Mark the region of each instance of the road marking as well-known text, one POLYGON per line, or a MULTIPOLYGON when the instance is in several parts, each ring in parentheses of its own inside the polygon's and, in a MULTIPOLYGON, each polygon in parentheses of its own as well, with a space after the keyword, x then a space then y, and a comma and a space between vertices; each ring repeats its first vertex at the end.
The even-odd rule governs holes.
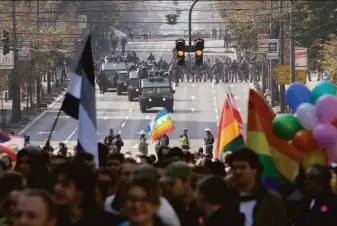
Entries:
POLYGON ((216 100, 214 100, 214 105, 217 106, 216 100))
POLYGON ((212 87, 214 90, 215 86, 214 83, 212 83, 212 87))
POLYGON ((194 108, 189 109, 193 112, 195 112, 197 110, 194 108))
POLYGON ((129 111, 130 114, 132 112, 132 108, 130 108, 129 111))
POLYGON ((144 132, 146 131, 142 130, 138 132, 135 133, 142 135, 140 134, 144 134, 144 132))
POLYGON ((135 102, 131 102, 133 103, 130 105, 134 106, 135 102))
POLYGON ((213 99, 216 100, 216 96, 213 96, 213 99))
POLYGON ((66 139, 64 142, 65 143, 67 143, 72 137, 76 132, 77 131, 77 127, 66 139))
MULTIPOLYGON (((59 119, 64 119, 62 118, 66 119, 70 118, 70 116, 59 116, 59 119)), ((55 120, 57 117, 54 117, 55 120)))
MULTIPOLYGON (((38 132, 39 135, 46 134, 50 134, 50 132, 38 132)), ((52 134, 55 134, 55 131, 53 131, 52 134)))
POLYGON ((129 116, 128 115, 125 117, 125 121, 128 120, 129 116))
POLYGON ((121 130, 119 130, 117 134, 121 134, 121 130))
POLYGON ((216 120, 218 121, 219 118, 217 114, 216 115, 216 120))
POLYGON ((195 100, 197 98, 194 96, 189 97, 193 100, 195 100))
POLYGON ((149 119, 150 117, 150 115, 148 115, 147 114, 146 119, 149 119))
POLYGON ((194 84, 192 84, 192 87, 196 87, 196 85, 194 84))
POLYGON ((231 88, 235 87, 235 85, 230 85, 231 88))
POLYGON ((121 126, 122 129, 125 125, 125 121, 124 121, 121 126))
POLYGON ((215 112, 218 113, 218 109, 216 108, 215 107, 215 112))
POLYGON ((32 126, 38 121, 48 112, 59 102, 62 100, 66 92, 63 92, 50 106, 48 110, 44 110, 43 112, 32 121, 24 128, 18 133, 18 135, 22 135, 23 134, 32 126))
POLYGON ((102 119, 106 120, 109 119, 109 118, 110 117, 106 116, 102 119))

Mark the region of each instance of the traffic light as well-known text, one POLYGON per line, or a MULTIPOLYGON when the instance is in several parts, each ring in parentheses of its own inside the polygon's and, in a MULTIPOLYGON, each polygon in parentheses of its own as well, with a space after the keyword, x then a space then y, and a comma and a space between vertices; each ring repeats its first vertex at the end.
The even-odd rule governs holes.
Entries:
POLYGON ((9 43, 9 32, 4 29, 3 30, 3 36, 2 40, 3 44, 3 54, 4 56, 8 54, 9 54, 10 50, 9 43))
POLYGON ((177 20, 179 16, 175 14, 168 14, 167 16, 166 14, 167 21, 169 25, 173 25, 177 24, 177 20))
POLYGON ((177 40, 176 41, 177 60, 177 63, 178 65, 183 66, 185 63, 185 40, 183 39, 179 39, 177 40))
POLYGON ((202 65, 203 63, 203 56, 204 44, 204 40, 202 39, 196 39, 195 42, 195 49, 196 51, 195 58, 196 62, 195 60, 196 65, 202 65))

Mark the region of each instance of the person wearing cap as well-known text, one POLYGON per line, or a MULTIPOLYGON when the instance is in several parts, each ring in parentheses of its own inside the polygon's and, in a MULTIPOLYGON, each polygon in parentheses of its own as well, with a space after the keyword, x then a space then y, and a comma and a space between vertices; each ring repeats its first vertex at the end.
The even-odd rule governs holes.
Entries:
POLYGON ((121 134, 116 134, 116 135, 115 139, 114 144, 117 148, 116 152, 117 151, 119 154, 123 145, 124 147, 124 143, 120 135, 121 134))
POLYGON ((261 181, 260 175, 263 171, 263 165, 261 164, 259 156, 251 149, 247 147, 243 147, 230 154, 227 159, 230 166, 233 176, 231 180, 234 186, 240 194, 240 210, 245 216, 246 221, 244 225, 267 226, 288 226, 288 218, 285 205, 281 197, 278 193, 267 188, 261 181))
POLYGON ((201 210, 197 207, 196 203, 195 194, 193 183, 194 176, 193 169, 186 163, 182 161, 178 161, 172 163, 168 166, 164 175, 160 178, 160 182, 163 184, 164 190, 169 187, 169 193, 166 194, 168 198, 180 221, 181 225, 195 226, 199 226, 199 219, 202 215, 201 210))
POLYGON ((147 141, 147 139, 144 133, 140 135, 138 146, 138 151, 142 153, 143 155, 147 155, 148 153, 148 145, 149 145, 147 141))
POLYGON ((206 134, 206 137, 204 139, 204 143, 206 147, 206 156, 207 154, 211 157, 209 158, 213 158, 213 151, 214 137, 211 132, 210 129, 206 128, 205 130, 206 134))
POLYGON ((186 127, 184 130, 183 128, 183 133, 180 135, 179 140, 180 147, 183 149, 189 150, 190 148, 190 143, 187 133, 188 133, 188 129, 186 127))

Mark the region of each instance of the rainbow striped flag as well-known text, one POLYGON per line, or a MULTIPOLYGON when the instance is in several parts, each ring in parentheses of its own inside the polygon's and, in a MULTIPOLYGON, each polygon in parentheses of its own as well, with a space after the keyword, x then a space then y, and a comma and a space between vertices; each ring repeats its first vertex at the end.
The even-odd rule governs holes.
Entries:
POLYGON ((239 124, 235 116, 235 114, 231 105, 229 99, 226 99, 224 103, 220 120, 218 130, 218 134, 215 153, 215 158, 221 160, 219 161, 223 161, 223 153, 227 151, 233 151, 238 148, 244 145, 244 141, 241 132, 239 124))
POLYGON ((159 139, 162 136, 174 130, 175 128, 168 112, 166 108, 165 108, 159 112, 151 121, 144 131, 146 133, 151 135, 153 141, 155 141, 159 139))
POLYGON ((293 181, 299 167, 299 163, 303 160, 305 153, 300 152, 291 144, 286 141, 280 139, 275 136, 272 131, 272 123, 274 116, 266 104, 261 96, 252 89, 250 90, 248 110, 247 140, 246 145, 254 150, 259 156, 264 168, 262 175, 262 182, 268 187, 277 190, 279 189, 280 184, 293 181))
POLYGON ((230 91, 228 94, 227 92, 227 97, 232 108, 234 116, 239 126, 241 132, 242 138, 243 136, 244 141, 246 141, 246 133, 244 127, 243 121, 242 120, 241 115, 238 109, 234 96, 230 91))

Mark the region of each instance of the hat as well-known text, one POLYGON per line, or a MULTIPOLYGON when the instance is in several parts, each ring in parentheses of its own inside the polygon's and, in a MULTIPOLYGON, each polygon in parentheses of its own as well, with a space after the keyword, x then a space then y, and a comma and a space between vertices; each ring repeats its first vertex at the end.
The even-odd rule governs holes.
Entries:
POLYGON ((205 131, 210 131, 210 129, 209 128, 205 128, 205 131))
POLYGON ((189 177, 193 176, 193 172, 191 167, 186 163, 182 161, 176 161, 178 162, 174 162, 168 166, 164 175, 160 178, 160 182, 167 183, 173 182, 177 179, 180 178, 189 177))
POLYGON ((189 129, 185 128, 184 127, 183 131, 187 131, 189 129))

